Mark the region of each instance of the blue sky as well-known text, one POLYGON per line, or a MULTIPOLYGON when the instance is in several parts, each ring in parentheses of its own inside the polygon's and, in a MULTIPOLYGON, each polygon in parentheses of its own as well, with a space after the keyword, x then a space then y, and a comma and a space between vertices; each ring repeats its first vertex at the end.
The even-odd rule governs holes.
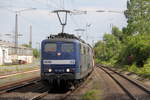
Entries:
POLYGON ((19 33, 24 35, 18 39, 20 44, 29 42, 29 26, 32 25, 33 29, 33 47, 37 47, 37 42, 41 42, 41 40, 45 39, 48 35, 52 34, 56 34, 61 31, 61 27, 58 20, 57 16, 54 14, 50 12, 57 9, 61 9, 63 8, 71 10, 77 9, 78 10, 85 10, 90 11, 85 15, 86 14, 80 15, 74 15, 68 16, 68 23, 66 27, 65 28, 65 32, 70 33, 77 35, 77 34, 81 34, 81 32, 76 32, 73 30, 80 28, 84 28, 85 30, 86 23, 91 24, 87 31, 88 39, 85 38, 85 31, 81 37, 89 43, 92 44, 93 39, 95 42, 101 39, 104 33, 110 33, 111 31, 111 26, 113 25, 117 26, 121 28, 127 25, 126 20, 123 14, 117 13, 107 13, 109 12, 100 13, 94 12, 97 10, 107 10, 120 11, 124 11, 126 8, 126 4, 127 0, 64 0, 64 6, 63 4, 63 0, 0 0, 0 27, 1 39, 6 40, 12 41, 13 39, 9 37, 4 35, 4 34, 9 33, 14 33, 15 23, 15 14, 13 11, 29 8, 37 8, 36 10, 28 11, 23 12, 19 14, 19 33))

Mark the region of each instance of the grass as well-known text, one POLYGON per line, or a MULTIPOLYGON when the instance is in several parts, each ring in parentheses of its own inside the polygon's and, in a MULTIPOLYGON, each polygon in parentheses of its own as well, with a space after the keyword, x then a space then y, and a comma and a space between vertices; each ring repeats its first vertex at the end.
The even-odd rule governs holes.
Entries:
POLYGON ((146 63, 145 63, 143 67, 137 67, 136 64, 128 65, 119 65, 120 66, 118 67, 118 64, 117 67, 114 62, 115 61, 105 62, 99 62, 102 64, 107 66, 116 67, 120 68, 125 71, 133 72, 134 73, 142 77, 143 78, 150 78, 150 58, 149 58, 146 63))
POLYGON ((130 66, 126 66, 122 69, 128 70, 126 71, 132 72, 139 75, 144 78, 150 78, 150 66, 144 65, 143 67, 139 68, 134 64, 130 66))
POLYGON ((99 94, 100 92, 100 90, 94 89, 91 90, 86 92, 83 96, 82 100, 101 100, 101 98, 99 94))
POLYGON ((38 59, 37 61, 32 62, 34 63, 28 64, 14 65, 1 65, 0 68, 0 75, 8 74, 13 73, 25 71, 28 71, 33 70, 39 68, 39 66, 38 61, 39 63, 38 59))
POLYGON ((17 72, 21 72, 19 71, 23 72, 21 71, 27 71, 39 68, 39 61, 40 60, 36 59, 32 62, 34 63, 27 64, 15 65, 0 65, 0 74, 7 73, 9 73, 14 72, 12 73, 17 72))
POLYGON ((22 74, 16 75, 2 79, 0 79, 0 86, 11 83, 16 82, 19 80, 30 78, 34 76, 39 76, 39 73, 37 72, 35 73, 22 74))
POLYGON ((93 82, 93 84, 92 89, 88 91, 82 96, 82 100, 102 100, 101 94, 102 94, 100 90, 100 84, 98 83, 101 83, 97 80, 93 82))
POLYGON ((8 68, 4 69, 0 69, 0 74, 11 73, 17 72, 28 71, 39 68, 38 66, 34 66, 32 67, 21 67, 23 68, 16 67, 12 69, 6 69, 8 68))
POLYGON ((132 72, 142 77, 143 78, 150 78, 150 57, 145 63, 143 67, 137 67, 136 64, 133 64, 129 66, 130 65, 123 65, 123 67, 119 67, 126 71, 132 72))

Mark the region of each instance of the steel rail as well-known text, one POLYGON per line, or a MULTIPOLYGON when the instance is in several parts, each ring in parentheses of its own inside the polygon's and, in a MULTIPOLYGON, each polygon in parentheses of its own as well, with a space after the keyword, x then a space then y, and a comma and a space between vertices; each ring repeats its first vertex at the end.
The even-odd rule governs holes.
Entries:
POLYGON ((101 69, 111 77, 122 89, 124 92, 125 90, 125 92, 132 100, 136 100, 136 97, 135 99, 134 95, 131 94, 130 91, 127 90, 116 78, 113 77, 115 76, 113 76, 104 69, 102 67, 98 67, 101 69))
POLYGON ((73 90, 68 92, 69 93, 64 94, 66 95, 59 100, 65 100, 75 92, 77 91, 87 84, 89 84, 87 82, 90 78, 91 76, 92 78, 92 73, 90 73, 86 78, 86 80, 85 80, 79 84, 76 88, 76 89, 73 90))
POLYGON ((50 91, 45 91, 47 92, 44 92, 33 97, 34 98, 28 99, 31 100, 38 100, 47 95, 48 95, 48 92, 50 91))
POLYGON ((134 81, 131 79, 122 74, 121 74, 118 72, 117 72, 114 70, 110 68, 104 67, 105 68, 106 68, 111 71, 115 73, 125 79, 129 81, 133 84, 140 88, 141 89, 149 94, 150 94, 150 89, 149 89, 143 85, 138 82, 134 81))
POLYGON ((142 85, 115 71, 116 71, 111 69, 112 69, 105 66, 99 66, 100 69, 101 69, 106 73, 127 93, 128 96, 133 100, 137 100, 137 98, 129 90, 125 88, 125 86, 120 83, 113 75, 111 75, 111 73, 108 72, 107 70, 111 71, 111 72, 113 72, 123 78, 123 79, 126 79, 129 82, 138 87, 139 89, 143 90, 145 92, 150 95, 150 92, 149 89, 147 89, 145 86, 142 85), (105 68, 107 68, 105 69, 105 68), (106 69, 108 69, 106 70, 106 69))
MULTIPOLYGON (((6 86, 7 88, 5 88, 0 90, 0 95, 3 94, 37 83, 35 83, 40 82, 40 79, 39 78, 34 78, 34 79, 27 79, 27 80, 24 80, 20 82, 16 82, 16 83, 9 84, 8 86, 6 86), (14 86, 11 86, 11 85, 14 85, 14 86), (15 85, 16 84, 16 85, 15 85)), ((5 86, 4 87, 5 87, 5 86)))
MULTIPOLYGON (((88 76, 87 75, 87 80, 83 81, 79 84, 78 84, 76 88, 75 86, 75 89, 67 91, 69 92, 64 93, 64 95, 63 96, 59 96, 60 98, 60 100, 65 100, 75 92, 80 89, 85 85, 86 85, 86 82, 90 77, 92 73, 88 76)), ((48 96, 49 92, 50 91, 45 91, 47 92, 44 92, 33 97, 34 98, 28 99, 31 100, 39 100, 46 96, 48 96)))

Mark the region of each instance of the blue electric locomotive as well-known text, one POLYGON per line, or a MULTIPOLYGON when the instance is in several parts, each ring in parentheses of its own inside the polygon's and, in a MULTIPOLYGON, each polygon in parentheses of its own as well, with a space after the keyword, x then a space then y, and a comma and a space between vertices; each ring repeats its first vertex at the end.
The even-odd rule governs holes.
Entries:
POLYGON ((64 81, 68 83, 75 84, 86 77, 86 76, 90 74, 93 69, 93 52, 92 47, 88 44, 72 35, 67 34, 63 33, 63 36, 61 32, 61 34, 57 35, 50 36, 49 38, 42 41, 41 48, 41 78, 43 81, 47 81, 50 84, 56 84, 54 83, 60 84, 61 81, 64 81))

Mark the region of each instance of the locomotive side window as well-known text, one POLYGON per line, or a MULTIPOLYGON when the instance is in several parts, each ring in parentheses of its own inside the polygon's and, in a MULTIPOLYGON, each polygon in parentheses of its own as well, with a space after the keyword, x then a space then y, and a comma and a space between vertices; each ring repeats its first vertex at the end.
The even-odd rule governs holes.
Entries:
POLYGON ((54 43, 47 43, 45 46, 44 51, 47 52, 55 52, 57 47, 58 46, 54 43))
POLYGON ((86 47, 84 45, 83 49, 84 47, 84 53, 86 56, 86 47))
POLYGON ((73 52, 74 51, 73 44, 71 43, 66 43, 62 44, 61 48, 62 52, 73 52))
POLYGON ((81 54, 84 54, 84 50, 82 49, 84 49, 82 44, 80 44, 80 50, 81 54))

